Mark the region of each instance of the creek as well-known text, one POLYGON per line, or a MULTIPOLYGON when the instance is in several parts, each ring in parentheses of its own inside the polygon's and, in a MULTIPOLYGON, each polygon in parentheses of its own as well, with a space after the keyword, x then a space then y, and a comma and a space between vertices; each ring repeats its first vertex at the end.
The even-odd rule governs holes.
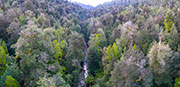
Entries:
POLYGON ((80 73, 80 81, 78 85, 78 87, 86 87, 85 80, 88 76, 88 60, 87 55, 88 57, 87 52, 87 50, 85 50, 85 56, 83 60, 84 60, 82 66, 82 71, 80 73))

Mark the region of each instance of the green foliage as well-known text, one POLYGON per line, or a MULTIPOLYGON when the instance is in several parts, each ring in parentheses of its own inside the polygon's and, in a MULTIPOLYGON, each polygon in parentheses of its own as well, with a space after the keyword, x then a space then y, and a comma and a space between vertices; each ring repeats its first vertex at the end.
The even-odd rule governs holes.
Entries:
POLYGON ((70 86, 63 78, 63 76, 60 72, 56 74, 56 86, 59 87, 70 87, 70 86))
POLYGON ((128 50, 124 58, 120 59, 122 60, 117 62, 119 63, 115 63, 113 71, 111 73, 111 79, 110 81, 113 87, 136 87, 141 86, 152 87, 152 74, 150 70, 146 67, 147 63, 147 59, 141 51, 137 50, 128 50), (142 72, 143 71, 145 72, 142 72))
POLYGON ((4 82, 5 87, 20 87, 19 82, 18 84, 18 80, 17 82, 12 76, 7 76, 6 79, 5 84, 4 82))
POLYGON ((152 74, 149 68, 145 66, 147 65, 147 59, 142 52, 137 49, 138 50, 128 50, 126 54, 122 59, 121 57, 121 61, 118 61, 118 62, 114 64, 114 68, 112 72, 111 73, 111 79, 110 81, 112 85, 112 87, 136 87, 140 86, 147 87, 152 87, 153 83, 152 85, 152 74))
POLYGON ((64 54, 63 55, 63 50, 62 49, 64 48, 65 44, 64 45, 65 41, 63 40, 59 43, 58 44, 57 40, 55 40, 51 43, 53 43, 54 53, 55 51, 54 57, 56 58, 57 62, 61 61, 62 58, 64 54))
POLYGON ((89 67, 89 71, 90 75, 94 75, 94 76, 102 71, 102 66, 101 68, 102 62, 101 64, 102 56, 102 52, 100 48, 99 50, 99 47, 95 45, 96 46, 90 46, 88 49, 88 53, 89 67))
POLYGON ((122 12, 118 14, 118 18, 120 15, 123 15, 127 13, 128 11, 129 10, 126 10, 122 11, 122 12))
POLYGON ((19 21, 22 27, 25 23, 25 19, 23 15, 20 15, 19 20, 19 21))
POLYGON ((135 43, 132 49, 134 50, 138 49, 136 47, 136 45, 135 43))
POLYGON ((153 41, 153 40, 157 40, 158 38, 158 36, 156 35, 152 35, 153 32, 156 32, 155 29, 152 33, 152 31, 148 30, 143 30, 138 32, 137 33, 137 38, 136 42, 139 47, 143 52, 144 54, 145 52, 145 56, 148 52, 149 51, 149 47, 153 41))
POLYGON ((84 71, 82 65, 86 60, 88 63, 88 78, 86 78, 86 87, 164 87, 179 86, 179 78, 177 75, 177 70, 179 70, 180 57, 178 52, 180 52, 179 38, 180 28, 180 13, 179 8, 180 4, 180 0, 114 0, 91 9, 85 9, 77 4, 73 4, 65 0, 0 0, 0 36, 4 41, 0 41, 0 87, 17 87, 12 85, 19 82, 23 87, 77 87, 80 82, 80 79, 85 79, 83 75, 82 75, 84 71), (159 43, 151 43, 154 41, 159 41, 159 43), (163 32, 159 34, 160 30, 164 30, 163 32), (158 36, 160 36, 160 40, 158 40, 158 36))
POLYGON ((174 87, 180 87, 180 78, 176 78, 175 81, 174 87))
POLYGON ((172 13, 169 9, 166 15, 166 18, 163 23, 164 23, 164 27, 166 32, 170 32, 172 29, 174 23, 172 15, 172 13))
POLYGON ((173 50, 177 51, 177 46, 179 42, 179 38, 178 40, 179 36, 178 31, 176 25, 175 27, 174 19, 172 14, 173 14, 171 10, 168 10, 167 14, 166 12, 166 19, 164 21, 164 25, 165 31, 164 32, 163 41, 169 44, 169 45, 173 50))
POLYGON ((179 50, 178 49, 177 46, 179 43, 179 38, 178 40, 179 36, 176 26, 173 24, 171 30, 168 32, 164 31, 163 36, 164 34, 163 39, 163 41, 169 44, 170 48, 175 51, 179 50))
POLYGON ((123 38, 125 42, 125 45, 129 47, 131 47, 134 43, 135 45, 134 41, 135 42, 137 34, 137 25, 133 24, 133 22, 131 21, 127 21, 129 22, 124 23, 121 29, 121 37, 119 38, 123 38))
POLYGON ((75 25, 79 24, 79 22, 77 18, 73 18, 72 21, 73 21, 75 25))
POLYGON ((179 64, 178 62, 179 60, 179 55, 178 53, 174 53, 169 46, 162 43, 156 43, 156 41, 150 50, 148 56, 150 58, 149 60, 149 64, 152 70, 154 78, 155 85, 159 86, 163 86, 172 87, 173 75, 175 75, 177 72, 176 68, 177 69, 179 64))
POLYGON ((56 84, 53 78, 51 77, 42 77, 36 82, 39 86, 36 87, 56 87, 56 84))
POLYGON ((81 70, 77 69, 73 71, 72 74, 73 77, 72 82, 73 82, 72 86, 74 87, 78 86, 78 84, 80 81, 80 71, 81 70))
POLYGON ((102 48, 107 45, 107 41, 104 31, 102 29, 98 29, 98 33, 96 34, 92 34, 90 37, 90 41, 87 43, 90 45, 94 45, 98 46, 102 48))
POLYGON ((4 46, 0 46, 0 76, 3 74, 6 68, 6 53, 3 47, 4 46))
MULTIPOLYGON (((107 53, 103 55, 107 55, 105 57, 105 59, 103 59, 103 63, 111 64, 113 61, 113 63, 117 60, 121 60, 120 59, 123 55, 124 57, 124 53, 126 49, 125 46, 123 49, 121 46, 121 44, 120 44, 117 42, 113 44, 112 47, 110 46, 107 47, 107 49, 103 50, 107 53), (107 60, 108 60, 108 61, 107 62, 107 60)), ((112 65, 113 65, 114 64, 112 64, 112 65)))
POLYGON ((2 42, 2 47, 3 47, 7 55, 8 53, 8 51, 5 41, 2 42))
MULTIPOLYGON (((20 81, 22 81, 26 80, 23 85, 26 86, 37 86, 36 81, 40 78, 38 77, 42 77, 47 74, 48 75, 53 75, 60 71, 60 67, 61 67, 53 56, 54 56, 54 51, 53 45, 52 41, 53 41, 55 34, 54 36, 55 29, 50 28, 44 29, 37 28, 36 26, 32 25, 31 26, 26 29, 25 29, 22 31, 21 32, 20 37, 15 45, 16 51, 16 56, 20 57, 20 68, 21 76, 20 81)), ((60 55, 56 53, 55 53, 55 54, 60 55)))
POLYGON ((0 81, 0 87, 7 87, 2 83, 5 83, 6 79, 7 76, 11 76, 18 81, 19 81, 20 75, 19 69, 16 59, 13 57, 7 56, 6 61, 6 69, 4 73, 3 74, 2 76, 1 74, 0 81))
POLYGON ((80 25, 73 25, 75 26, 71 26, 70 28, 72 31, 80 33, 82 29, 81 29, 80 25))
POLYGON ((92 34, 90 37, 90 41, 88 42, 89 46, 87 53, 88 52, 89 65, 90 75, 94 75, 94 76, 99 73, 102 72, 102 62, 101 64, 102 56, 102 49, 105 45, 106 47, 107 40, 105 34, 102 29, 98 29, 98 33, 96 34, 92 34))
POLYGON ((84 50, 86 47, 85 41, 84 40, 82 36, 75 32, 76 33, 73 33, 70 37, 69 42, 69 46, 67 54, 65 57, 66 59, 66 66, 64 67, 67 67, 67 71, 72 73, 73 70, 75 70, 75 68, 79 70, 80 66, 80 61, 85 57, 85 53, 84 50))
POLYGON ((95 84, 96 79, 95 78, 95 77, 91 75, 92 76, 88 76, 85 81, 86 84, 91 85, 95 84))
POLYGON ((40 77, 38 81, 36 82, 38 86, 36 87, 70 87, 70 85, 66 83, 66 81, 62 78, 62 74, 60 72, 55 75, 56 76, 51 77, 43 76, 45 77, 40 77))
POLYGON ((0 12, 4 12, 3 11, 0 7, 0 12))
POLYGON ((40 25, 42 28, 46 28, 50 27, 50 20, 48 19, 46 14, 42 13, 41 13, 37 20, 40 25))
POLYGON ((120 53, 118 48, 115 42, 112 47, 110 46, 108 46, 107 51, 107 55, 109 56, 105 57, 109 60, 111 60, 113 58, 119 59, 120 57, 120 53))
POLYGON ((64 30, 61 26, 60 28, 56 30, 55 35, 58 42, 62 41, 65 37, 64 33, 65 35, 65 28, 64 30))
POLYGON ((78 32, 73 32, 72 35, 71 34, 68 41, 69 43, 69 45, 66 56, 65 57, 65 61, 66 73, 68 73, 72 75, 72 78, 70 82, 70 85, 75 87, 77 86, 80 79, 79 80, 79 75, 81 68, 81 64, 80 64, 83 60, 85 57, 85 52, 84 52, 86 48, 86 45, 83 37, 81 37, 83 36, 77 33, 78 32))
POLYGON ((5 3, 5 8, 8 9, 10 5, 10 1, 8 0, 6 4, 5 3))

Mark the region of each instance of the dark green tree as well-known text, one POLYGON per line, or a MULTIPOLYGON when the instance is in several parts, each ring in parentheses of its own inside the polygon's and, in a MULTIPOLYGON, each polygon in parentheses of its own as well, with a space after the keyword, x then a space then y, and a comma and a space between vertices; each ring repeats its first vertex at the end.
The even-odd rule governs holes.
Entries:
POLYGON ((72 80, 71 85, 72 86, 76 87, 80 79, 79 78, 79 74, 82 67, 81 68, 81 63, 83 60, 85 56, 86 43, 85 42, 83 37, 81 37, 83 36, 77 33, 78 32, 73 32, 72 35, 70 35, 68 42, 69 42, 69 46, 67 51, 67 55, 65 57, 66 62, 65 60, 65 62, 66 72, 72 75, 73 78, 70 80, 72 80))
POLYGON ((90 74, 95 76, 97 74, 101 72, 102 72, 102 61, 101 63, 103 52, 102 54, 103 48, 104 46, 105 48, 107 41, 105 34, 102 29, 99 29, 97 34, 92 34, 90 37, 90 41, 88 43, 89 45, 88 52, 89 66, 90 74))

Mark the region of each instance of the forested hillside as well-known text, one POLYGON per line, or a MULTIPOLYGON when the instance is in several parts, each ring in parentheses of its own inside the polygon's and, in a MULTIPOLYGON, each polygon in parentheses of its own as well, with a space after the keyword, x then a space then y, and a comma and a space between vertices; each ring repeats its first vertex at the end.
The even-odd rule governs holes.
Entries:
POLYGON ((180 17, 180 0, 114 0, 95 7, 90 6, 79 3, 72 3, 66 0, 0 0, 0 87, 180 87, 180 17))

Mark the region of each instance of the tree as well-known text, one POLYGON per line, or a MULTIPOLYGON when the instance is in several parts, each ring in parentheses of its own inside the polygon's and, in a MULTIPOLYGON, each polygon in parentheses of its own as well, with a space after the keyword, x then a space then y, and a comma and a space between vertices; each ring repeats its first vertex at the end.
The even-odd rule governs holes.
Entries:
POLYGON ((4 83, 5 83, 6 79, 7 76, 11 76, 12 77, 18 81, 19 81, 20 77, 20 73, 18 65, 16 58, 12 56, 13 57, 9 56, 6 56, 6 69, 4 73, 2 73, 4 74, 0 76, 0 86, 2 87, 6 87, 4 83))
POLYGON ((174 87, 180 87, 180 79, 178 78, 176 78, 175 81, 174 87))
POLYGON ((152 69, 154 81, 155 85, 160 86, 166 87, 170 87, 174 86, 172 85, 173 79, 172 79, 175 74, 177 73, 177 69, 179 64, 179 53, 176 53, 170 49, 168 45, 162 43, 158 43, 154 42, 154 43, 150 50, 148 55, 149 59, 149 64, 151 69, 152 69))
POLYGON ((119 27, 117 28, 113 30, 109 40, 109 41, 112 45, 116 40, 118 37, 119 39, 121 35, 120 34, 120 29, 118 28, 121 26, 117 26, 119 27))
POLYGON ((141 51, 137 49, 138 50, 133 50, 131 49, 127 51, 125 56, 121 58, 121 60, 114 64, 114 68, 112 72, 111 73, 111 80, 110 78, 111 86, 114 87, 140 87, 138 86, 147 87, 151 87, 153 86, 152 82, 153 78, 152 80, 152 75, 151 70, 147 67, 146 67, 148 63, 147 59, 141 51))
POLYGON ((101 68, 102 64, 102 61, 101 63, 102 57, 102 51, 103 50, 99 49, 99 47, 95 45, 96 46, 90 46, 88 49, 88 53, 89 67, 88 67, 90 75, 93 75, 94 76, 99 73, 102 72, 102 66, 101 68))
POLYGON ((69 42, 69 46, 67 51, 67 55, 65 57, 65 63, 66 71, 67 73, 72 75, 71 83, 73 83, 70 85, 76 87, 77 86, 80 79, 79 78, 79 74, 81 69, 82 69, 81 65, 81 61, 82 63, 85 56, 85 53, 86 45, 85 41, 82 35, 78 34, 77 32, 73 32, 70 36, 68 42, 69 42))
POLYGON ((7 29, 8 34, 10 38, 8 38, 8 43, 10 44, 14 44, 17 40, 19 37, 20 36, 16 33, 19 33, 21 30, 20 25, 21 27, 20 22, 16 22, 14 21, 12 22, 11 23, 7 29))
POLYGON ((65 41, 63 39, 60 43, 58 42, 56 41, 58 40, 55 40, 51 43, 53 43, 54 53, 55 51, 54 55, 54 59, 55 57, 58 63, 61 61, 64 54, 63 53, 63 49, 65 45, 65 41))
POLYGON ((111 46, 110 45, 106 48, 104 48, 104 51, 106 52, 104 52, 102 61, 104 65, 104 73, 109 74, 110 74, 110 71, 112 71, 114 67, 114 63, 117 61, 122 60, 120 58, 124 56, 126 49, 126 47, 122 47, 122 46, 118 41, 111 46))
POLYGON ((20 15, 19 20, 19 21, 22 27, 26 22, 25 19, 23 15, 20 15))
POLYGON ((82 30, 80 25, 74 25, 70 27, 71 30, 75 32, 81 33, 82 30))
POLYGON ((166 19, 164 21, 164 27, 165 29, 163 33, 164 37, 163 35, 163 41, 169 44, 169 46, 173 49, 171 50, 177 51, 177 46, 179 42, 179 38, 178 40, 179 36, 178 31, 176 25, 175 27, 174 19, 172 14, 173 14, 171 10, 167 10, 169 11, 166 13, 166 19))
POLYGON ((100 47, 101 48, 105 47, 107 45, 107 41, 106 36, 103 30, 101 28, 99 29, 98 30, 97 34, 91 34, 90 39, 91 40, 87 43, 90 45, 96 45, 100 47))
POLYGON ((0 46, 0 76, 3 74, 6 69, 6 53, 3 47, 4 46, 0 46))
POLYGON ((111 72, 114 68, 114 66, 115 62, 119 61, 124 55, 126 51, 126 47, 122 47, 121 41, 120 43, 117 39, 116 43, 115 43, 111 46, 110 44, 107 48, 105 47, 104 46, 102 59, 103 67, 103 72, 104 70, 103 74, 100 74, 100 77, 99 75, 97 80, 95 80, 97 85, 99 85, 101 87, 106 87, 110 86, 109 83, 110 85, 109 81, 111 76, 111 72))
POLYGON ((63 78, 63 76, 60 72, 58 73, 54 76, 53 76, 56 82, 56 85, 59 87, 70 87, 69 83, 67 83, 63 78))
POLYGON ((47 15, 46 15, 43 13, 41 13, 37 20, 40 27, 45 28, 47 28, 51 26, 50 24, 50 20, 47 15))
POLYGON ((131 47, 134 43, 135 44, 136 35, 137 31, 137 26, 132 23, 132 21, 129 21, 124 24, 123 25, 121 29, 121 38, 124 38, 127 43, 128 41, 127 46, 131 47))
POLYGON ((67 70, 68 72, 72 72, 73 68, 71 67, 75 67, 78 68, 80 65, 81 60, 85 57, 85 52, 84 52, 86 48, 86 45, 84 40, 81 34, 80 36, 78 33, 74 32, 71 36, 70 34, 69 45, 68 52, 66 56, 66 60, 68 68, 67 66, 68 69, 67 70))
POLYGON ((167 10, 169 11, 166 13, 166 18, 163 23, 164 23, 164 27, 166 32, 170 32, 172 29, 174 22, 172 15, 172 11, 171 10, 167 10))
POLYGON ((102 70, 102 66, 101 68, 102 62, 101 63, 102 57, 102 50, 104 46, 105 48, 107 41, 105 34, 102 29, 99 29, 97 34, 92 34, 90 37, 90 41, 88 42, 89 46, 88 51, 87 50, 88 54, 89 64, 90 74, 95 76, 96 74, 101 72, 102 70))
POLYGON ((20 84, 17 82, 19 81, 17 81, 11 76, 7 76, 6 79, 5 83, 3 84, 7 87, 20 87, 20 84))
POLYGON ((20 81, 22 81, 23 86, 35 86, 37 85, 36 82, 39 78, 37 77, 42 77, 45 75, 53 75, 60 71, 61 66, 60 66, 56 60, 53 55, 54 55, 53 43, 51 42, 54 40, 55 34, 54 36, 55 31, 56 30, 51 28, 41 29, 36 27, 38 26, 32 25, 27 25, 27 28, 21 31, 20 36, 20 37, 15 45, 14 45, 16 49, 16 54, 17 58, 20 58, 20 70, 21 74, 19 75, 23 78, 20 78, 20 81))
POLYGON ((56 87, 56 84, 53 78, 51 77, 43 77, 41 78, 36 82, 39 86, 36 87, 56 87))
POLYGON ((2 41, 2 46, 4 49, 6 54, 8 54, 8 51, 5 41, 2 41))

